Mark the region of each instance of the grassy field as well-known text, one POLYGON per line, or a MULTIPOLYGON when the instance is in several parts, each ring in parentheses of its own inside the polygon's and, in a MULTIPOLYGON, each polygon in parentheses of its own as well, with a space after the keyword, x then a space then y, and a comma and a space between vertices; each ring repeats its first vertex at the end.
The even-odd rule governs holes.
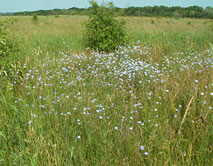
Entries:
MULTIPOLYGON (((139 165, 211 165, 213 150, 213 116, 212 112, 213 100, 213 63, 213 21, 204 19, 189 19, 130 17, 125 17, 132 42, 129 46, 123 47, 112 53, 98 53, 89 49, 85 49, 83 43, 84 23, 88 17, 80 16, 44 16, 34 20, 30 17, 9 17, 12 21, 9 36, 15 40, 20 40, 20 52, 15 59, 9 70, 0 69, 0 165, 76 165, 86 165, 90 166, 97 165, 139 165)), ((6 17, 1 17, 0 19, 9 19, 6 17)))
MULTIPOLYGON (((213 21, 205 19, 192 19, 184 18, 186 19, 163 18, 135 17, 127 17, 123 18, 127 23, 127 27, 129 28, 130 32, 131 39, 136 42, 140 40, 142 44, 146 43, 159 51, 171 53, 175 51, 185 50, 187 47, 191 48, 193 47, 201 51, 209 48, 209 45, 213 40, 212 34, 213 30, 213 21)), ((39 47, 47 51, 54 52, 59 50, 57 49, 62 49, 67 50, 67 45, 73 49, 81 51, 84 47, 82 40, 84 31, 84 23, 88 18, 85 16, 58 16, 60 17, 50 16, 38 17, 38 21, 34 21, 32 17, 26 16, 21 17, 14 17, 13 22, 11 35, 19 38, 23 38, 24 43, 22 44, 26 47, 31 51, 36 48, 39 47)))

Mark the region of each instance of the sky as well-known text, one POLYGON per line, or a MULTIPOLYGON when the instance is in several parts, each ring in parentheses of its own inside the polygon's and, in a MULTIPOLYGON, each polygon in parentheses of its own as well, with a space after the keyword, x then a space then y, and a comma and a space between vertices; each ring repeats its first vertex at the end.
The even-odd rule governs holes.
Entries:
MULTIPOLYGON (((73 7, 86 8, 90 6, 88 2, 88 0, 0 0, 0 12, 11 12, 26 11, 30 11, 52 9, 58 8, 61 9, 67 9, 73 7)), ((184 7, 196 5, 197 6, 205 7, 209 6, 213 7, 213 0, 105 0, 105 2, 112 1, 113 1, 116 7, 122 7, 120 8, 134 6, 138 7, 149 6, 158 6, 162 5, 171 7, 172 6, 180 6, 184 7)), ((104 1, 102 0, 95 0, 100 3, 104 1)))

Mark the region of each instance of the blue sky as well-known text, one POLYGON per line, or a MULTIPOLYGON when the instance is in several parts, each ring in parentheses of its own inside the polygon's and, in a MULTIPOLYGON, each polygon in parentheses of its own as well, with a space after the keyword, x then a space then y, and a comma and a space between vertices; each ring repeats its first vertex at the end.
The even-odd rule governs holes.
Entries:
MULTIPOLYGON (((0 0, 0 12, 9 12, 26 11, 30 11, 44 9, 48 9, 61 8, 65 9, 73 7, 79 7, 83 8, 85 7, 89 7, 89 5, 88 0, 0 0)), ((213 8, 213 0, 113 0, 114 4, 118 7, 122 7, 139 6, 139 7, 146 6, 157 6, 161 5, 168 6, 180 6, 184 7, 196 5, 201 7, 212 6, 213 8)), ((101 2, 104 0, 97 0, 95 1, 101 2)), ((112 0, 105 0, 106 2, 112 0)))

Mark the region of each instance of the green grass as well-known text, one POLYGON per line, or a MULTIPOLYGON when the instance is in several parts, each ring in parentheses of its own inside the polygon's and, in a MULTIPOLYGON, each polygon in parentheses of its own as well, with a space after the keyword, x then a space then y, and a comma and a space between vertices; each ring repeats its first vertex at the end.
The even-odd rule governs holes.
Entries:
POLYGON ((11 26, 11 38, 21 40, 20 45, 21 51, 14 64, 10 70, 0 70, 0 80, 1 84, 0 95, 0 165, 211 165, 212 161, 213 119, 212 111, 213 91, 212 68, 213 46, 212 23, 201 19, 179 19, 163 18, 159 20, 153 18, 125 17, 131 30, 132 40, 136 42, 140 39, 140 43, 122 49, 112 54, 103 54, 95 53, 90 50, 85 51, 82 40, 83 32, 83 23, 88 17, 75 16, 43 17, 39 16, 37 23, 33 22, 31 17, 21 17, 13 18, 14 22, 11 26), (154 19, 154 24, 150 21, 154 19), (187 24, 190 20, 191 24, 187 24))

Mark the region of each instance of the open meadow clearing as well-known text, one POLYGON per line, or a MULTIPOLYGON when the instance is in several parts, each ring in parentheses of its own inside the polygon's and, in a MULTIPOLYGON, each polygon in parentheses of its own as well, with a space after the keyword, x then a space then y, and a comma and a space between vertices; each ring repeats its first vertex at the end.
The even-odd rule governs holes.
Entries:
POLYGON ((86 165, 90 166, 99 165, 210 165, 213 161, 213 116, 212 112, 213 98, 213 20, 207 19, 136 17, 121 17, 127 22, 131 43, 110 53, 99 53, 83 46, 84 22, 89 18, 85 16, 40 16, 36 19, 30 16, 15 16, 13 17, 0 17, 0 20, 10 19, 9 37, 19 44, 19 52, 16 57, 7 57, 2 61, 11 63, 0 69, 0 165, 86 165))

